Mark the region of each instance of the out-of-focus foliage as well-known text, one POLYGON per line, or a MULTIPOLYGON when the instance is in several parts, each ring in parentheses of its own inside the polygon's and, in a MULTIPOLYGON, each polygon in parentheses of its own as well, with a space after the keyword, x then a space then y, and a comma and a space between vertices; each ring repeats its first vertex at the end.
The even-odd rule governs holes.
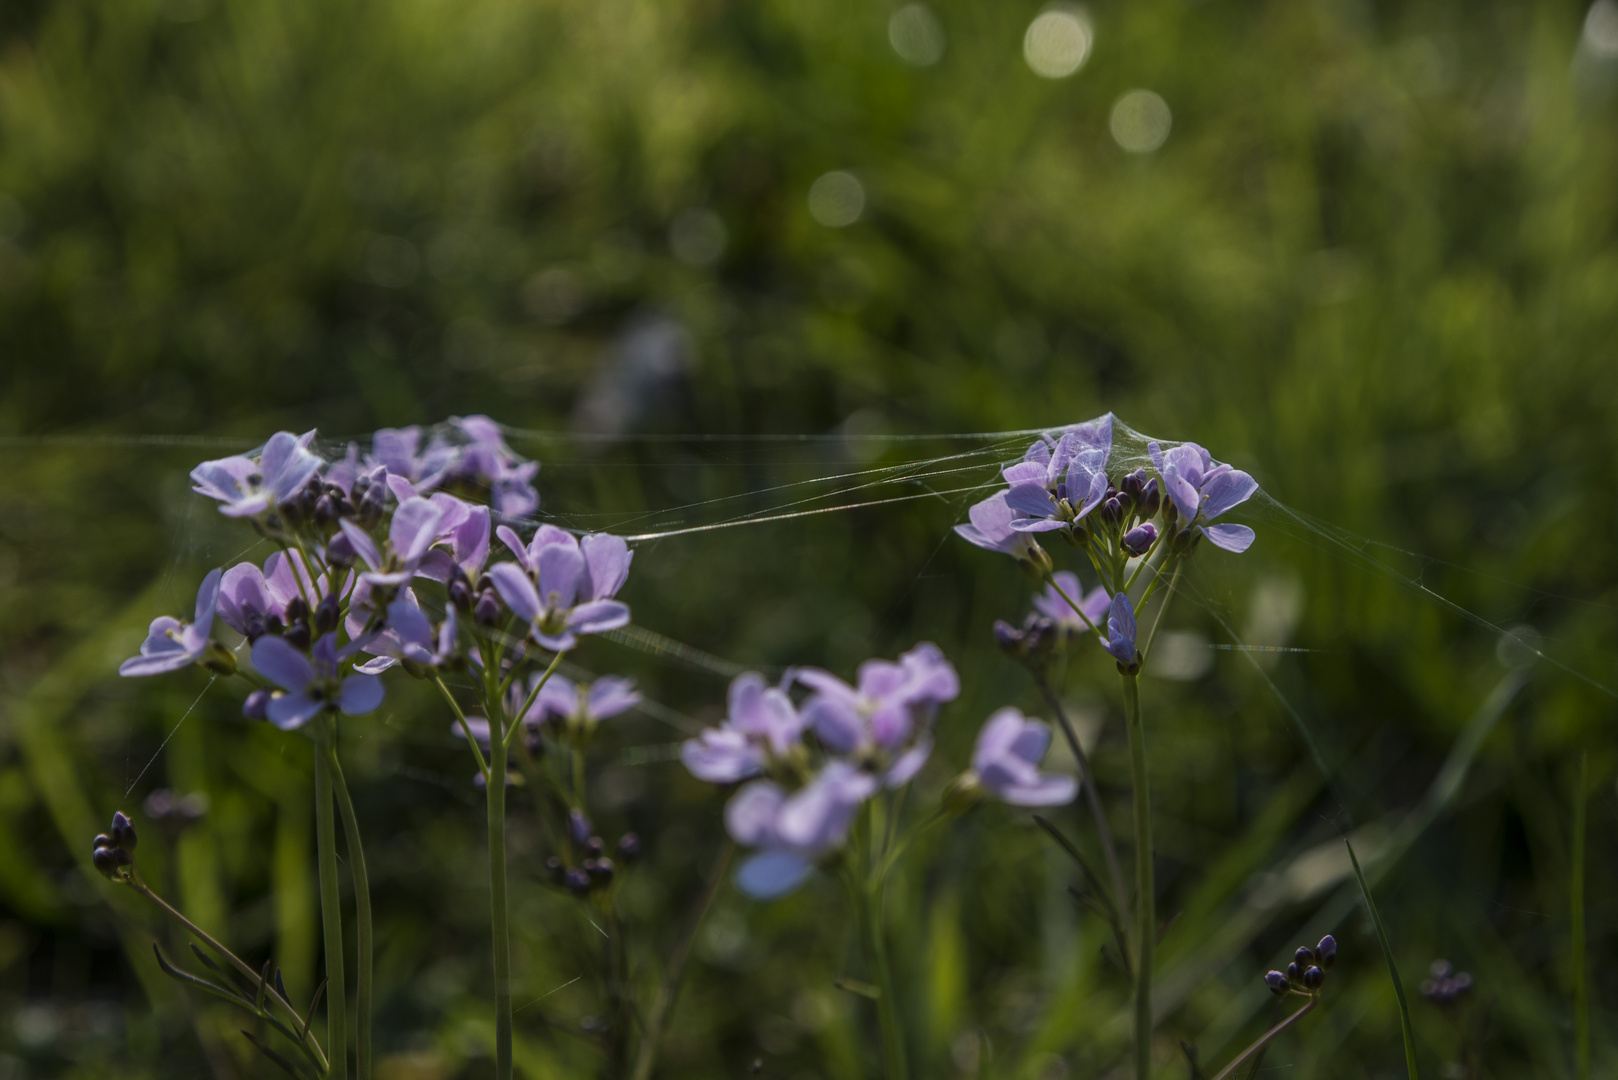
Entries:
MULTIPOLYGON (((1388 1075, 1402 1060, 1393 997, 1336 839, 1353 829, 1368 857, 1412 815, 1431 824, 1381 870, 1379 904, 1407 977, 1444 955, 1475 976, 1471 998, 1448 1008, 1412 1001, 1424 1068, 1449 1076, 1566 1076, 1572 1066, 1568 870, 1576 751, 1592 752, 1590 923, 1598 1071, 1615 1063, 1612 693, 1614 626, 1613 470, 1618 464, 1618 5, 1573 3, 1107 1, 1084 10, 1094 47, 1070 78, 1039 78, 1023 56, 1035 4, 948 0, 903 9, 837 0, 396 0, 12 0, 0 21, 0 1076, 259 1076, 231 1017, 181 995, 150 966, 151 913, 86 874, 91 835, 157 787, 208 794, 209 813, 183 833, 147 826, 142 865, 197 919, 257 958, 275 953, 300 999, 317 980, 306 742, 237 721, 238 700, 198 672, 135 686, 113 675, 155 613, 186 610, 194 583, 242 542, 186 491, 185 469, 217 449, 128 436, 229 436, 243 450, 279 427, 348 434, 471 411, 579 438, 512 438, 539 459, 545 513, 580 528, 808 478, 953 451, 858 436, 1018 429, 1114 411, 1141 430, 1204 442, 1294 509, 1351 532, 1346 546, 1278 511, 1252 518, 1262 538, 1245 557, 1205 552, 1172 621, 1188 678, 1147 684, 1160 865, 1162 1069, 1183 1076, 1177 1038, 1217 1065, 1276 1018, 1258 975, 1331 925, 1344 945, 1324 1006, 1270 1052, 1302 1075, 1388 1075), (1536 627, 1553 662, 1535 665, 1447 797, 1431 789, 1463 729, 1504 677, 1494 632, 1479 622, 1536 627), (849 434, 805 445, 647 440, 647 433, 849 434), (1207 650, 1237 640, 1318 650, 1286 655, 1207 650)), ((944 497, 644 544, 627 592, 639 625, 744 665, 852 664, 936 639, 964 675, 918 799, 932 799, 992 706, 1041 704, 986 631, 1027 604, 1015 567, 948 537, 964 500, 944 497)), ((990 809, 920 842, 888 896, 919 1076, 1095 1077, 1123 1067, 1125 980, 1098 955, 1106 933, 1064 895, 1074 873, 1021 815, 990 809)), ((373 863, 386 1077, 473 1076, 488 1065, 487 902, 473 772, 434 697, 408 685, 344 737, 373 863)), ((871 1010, 831 985, 854 964, 849 910, 829 879, 767 907, 727 891, 703 935, 666 1054, 668 1076, 875 1074, 871 1010)), ((719 845, 718 797, 669 760, 675 728, 638 716, 604 734, 594 784, 608 829, 637 828, 650 850, 623 900, 650 986, 719 845)), ((513 831, 520 1065, 536 1076, 593 1076, 594 930, 540 880, 543 839, 520 815, 513 831)), ((1127 843, 1127 770, 1112 666, 1091 654, 1071 665, 1065 691, 1094 734, 1101 785, 1127 843)), ((650 698, 687 717, 714 718, 725 681, 676 657, 596 642, 580 663, 637 675, 650 698)), ((759 497, 649 519, 704 523, 781 501, 759 497)), ((1077 809, 1062 826, 1091 844, 1077 809)))

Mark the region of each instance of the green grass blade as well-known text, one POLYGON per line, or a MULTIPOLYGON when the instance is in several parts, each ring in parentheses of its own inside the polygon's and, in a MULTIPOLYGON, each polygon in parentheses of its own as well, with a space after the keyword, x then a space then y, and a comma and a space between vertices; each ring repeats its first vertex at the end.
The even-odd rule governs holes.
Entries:
POLYGON ((1415 1050, 1413 1032, 1408 1005, 1388 938, 1360 865, 1350 842, 1345 837, 1345 842, 1358 883, 1367 908, 1372 918, 1378 938, 1394 988, 1399 1009, 1409 1080, 1419 1080, 1420 1075, 1415 1050))
POLYGON ((1580 1080, 1589 1080, 1591 1073, 1590 1013, 1588 986, 1588 955, 1586 949, 1585 906, 1586 794, 1588 790, 1588 769, 1587 754, 1580 753, 1574 805, 1572 865, 1571 872, 1571 955, 1573 966, 1573 981, 1576 1077, 1580 1080))

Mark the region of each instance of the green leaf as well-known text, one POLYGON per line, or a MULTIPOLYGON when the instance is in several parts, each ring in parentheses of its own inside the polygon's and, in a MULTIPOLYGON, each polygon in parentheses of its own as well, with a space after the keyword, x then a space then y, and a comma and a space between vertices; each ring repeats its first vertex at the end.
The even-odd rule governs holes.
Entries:
POLYGON ((1409 1080, 1419 1080, 1420 1075, 1415 1050, 1412 1027, 1407 1001, 1387 935, 1363 873, 1351 844, 1345 836, 1345 842, 1362 895, 1375 927, 1378 938, 1393 984, 1399 1008, 1409 1080))

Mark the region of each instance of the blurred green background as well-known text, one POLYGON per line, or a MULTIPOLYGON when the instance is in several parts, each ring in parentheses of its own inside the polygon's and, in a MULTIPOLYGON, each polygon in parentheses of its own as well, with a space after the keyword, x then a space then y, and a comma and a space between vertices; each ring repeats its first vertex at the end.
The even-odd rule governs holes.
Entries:
MULTIPOLYGON (((238 720, 238 698, 197 671, 135 685, 114 675, 154 614, 188 612, 196 581, 252 543, 186 492, 189 466, 291 428, 338 438, 480 411, 514 427, 513 448, 540 461, 544 515, 567 525, 647 531, 775 511, 823 488, 777 486, 979 449, 986 443, 879 438, 1028 428, 1114 412, 1142 432, 1197 441, 1254 473, 1280 505, 1251 508, 1261 540, 1242 558, 1205 550, 1171 621, 1180 664, 1145 694, 1159 817, 1161 1074, 1188 1076, 1179 1040, 1215 1069, 1278 1016, 1258 976, 1328 928, 1343 942, 1324 1007, 1276 1044, 1264 1065, 1300 1076, 1402 1076, 1393 988, 1343 872, 1338 833, 1360 837, 1410 994, 1425 1076, 1574 1076, 1569 874, 1577 755, 1590 753, 1590 949, 1597 1076, 1618 1068, 1613 744, 1618 421, 1618 2, 1101 0, 1084 8, 955 0, 897 6, 833 0, 352 0, 10 0, 0 7, 0 1077, 268 1077, 225 1013, 162 980, 147 951, 168 929, 87 870, 91 835, 158 788, 207 795, 208 813, 183 831, 138 816, 148 877, 247 956, 276 956, 297 999, 317 981, 307 742, 238 720), (1415 991, 1440 956, 1473 974, 1475 989, 1445 1008, 1415 991), (1498 627, 1531 626, 1548 661, 1500 645, 1498 627), (669 435, 816 435, 804 443, 669 435), (1286 654, 1213 649, 1238 642, 1312 650, 1286 654)), ((1024 674, 991 647, 989 623, 1024 611, 1028 584, 1011 563, 950 538, 996 453, 973 469, 833 498, 939 497, 643 543, 626 593, 638 625, 741 665, 853 664, 934 639, 965 680, 914 804, 936 797, 992 707, 1042 708, 1024 674)), ((993 806, 919 844, 889 897, 898 967, 919 1076, 1122 1076, 1127 986, 1099 954, 1106 932, 1064 894, 1078 879, 1024 816, 993 806)), ((367 832, 379 923, 381 1076, 407 1080, 484 1076, 491 1070, 481 807, 441 706, 420 685, 397 682, 377 722, 351 725, 345 750, 367 832)), ((833 881, 767 906, 726 891, 702 936, 666 1056, 665 1076, 876 1076, 871 1010, 831 982, 856 967, 849 912, 833 881)), ((682 724, 719 716, 724 668, 598 640, 579 664, 634 675, 661 709, 611 725, 596 754, 602 830, 638 829, 649 850, 622 893, 635 956, 653 980, 719 846, 721 798, 669 760, 682 724)), ((602 1008, 590 930, 567 899, 540 888, 542 840, 520 814, 513 831, 519 1062, 532 1076, 605 1076, 586 1029, 602 1008)), ((1126 847, 1128 773, 1112 664, 1080 655, 1064 681, 1126 847)), ((1093 845, 1077 808, 1063 827, 1093 845)))

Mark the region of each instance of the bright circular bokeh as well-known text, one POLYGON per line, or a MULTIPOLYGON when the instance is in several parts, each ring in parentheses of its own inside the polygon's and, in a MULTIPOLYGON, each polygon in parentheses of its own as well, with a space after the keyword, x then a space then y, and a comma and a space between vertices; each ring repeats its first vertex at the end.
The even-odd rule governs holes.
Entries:
POLYGON ((937 63, 944 54, 946 42, 943 26, 931 8, 922 3, 908 3, 894 12, 888 23, 888 36, 891 47, 904 63, 919 67, 927 67, 937 63))
POLYGON ((1085 8, 1071 5, 1050 6, 1033 19, 1026 30, 1023 42, 1024 59, 1032 71, 1043 78, 1056 79, 1069 77, 1081 69, 1089 57, 1094 41, 1093 27, 1085 8))
POLYGON ((1168 138, 1172 125, 1172 112, 1162 97, 1150 90, 1136 89, 1123 94, 1113 106, 1109 120, 1109 129, 1116 143, 1127 152, 1139 154, 1150 153, 1160 148, 1168 138))

